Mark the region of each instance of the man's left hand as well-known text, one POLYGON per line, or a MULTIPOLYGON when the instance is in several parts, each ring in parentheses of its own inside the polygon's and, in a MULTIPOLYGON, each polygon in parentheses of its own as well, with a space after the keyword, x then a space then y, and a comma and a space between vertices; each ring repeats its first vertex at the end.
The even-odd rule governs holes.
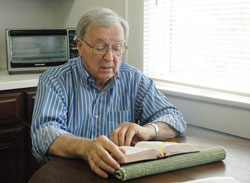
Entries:
POLYGON ((136 144, 139 141, 144 141, 152 139, 155 135, 155 131, 154 128, 148 125, 146 126, 141 126, 134 123, 127 122, 123 122, 110 134, 110 138, 116 145, 121 146, 128 146, 136 144))

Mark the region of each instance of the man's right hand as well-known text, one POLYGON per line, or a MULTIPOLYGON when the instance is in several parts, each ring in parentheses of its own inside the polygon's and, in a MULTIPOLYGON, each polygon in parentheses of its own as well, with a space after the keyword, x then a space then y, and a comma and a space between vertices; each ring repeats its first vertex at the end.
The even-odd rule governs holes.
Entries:
POLYGON ((108 173, 114 173, 116 169, 120 167, 120 163, 126 163, 125 150, 120 148, 105 136, 103 135, 94 140, 77 137, 71 134, 65 134, 67 135, 62 135, 57 138, 52 144, 49 149, 48 153, 54 155, 71 158, 77 158, 84 159, 88 161, 92 170, 98 175, 104 178, 108 178, 108 173))
POLYGON ((87 158, 91 168, 96 174, 104 178, 108 178, 108 174, 105 172, 113 173, 120 167, 120 163, 124 163, 126 162, 125 151, 121 148, 120 148, 107 138, 107 137, 103 135, 101 136, 100 136, 89 146, 87 154, 87 158))

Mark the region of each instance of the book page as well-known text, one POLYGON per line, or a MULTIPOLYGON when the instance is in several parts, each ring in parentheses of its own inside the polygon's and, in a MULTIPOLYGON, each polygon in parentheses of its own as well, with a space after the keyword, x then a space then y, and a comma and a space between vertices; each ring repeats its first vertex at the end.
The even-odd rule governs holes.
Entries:
POLYGON ((119 146, 122 148, 126 150, 126 155, 134 154, 137 153, 142 152, 146 150, 148 150, 148 148, 139 147, 127 146, 119 146))
POLYGON ((154 149, 146 148, 145 148, 129 146, 119 146, 127 151, 125 155, 127 160, 126 163, 134 162, 139 161, 146 160, 150 160, 160 158, 159 153, 160 152, 154 149))
POLYGON ((177 154, 188 153, 195 152, 199 152, 199 151, 196 147, 191 144, 185 143, 178 143, 174 144, 163 144, 163 146, 159 148, 161 153, 163 153, 164 156, 169 156, 177 154))
POLYGON ((182 143, 168 142, 156 141, 141 141, 136 144, 135 147, 139 147, 144 148, 154 149, 158 151, 161 157, 169 156, 177 154, 188 153, 192 152, 196 152, 200 151, 191 144, 186 143, 182 143))
POLYGON ((174 142, 170 142, 154 141, 140 141, 142 142, 138 142, 135 146, 136 147, 147 148, 154 149, 159 151, 159 148, 162 144, 164 147, 171 144, 178 144, 174 142))

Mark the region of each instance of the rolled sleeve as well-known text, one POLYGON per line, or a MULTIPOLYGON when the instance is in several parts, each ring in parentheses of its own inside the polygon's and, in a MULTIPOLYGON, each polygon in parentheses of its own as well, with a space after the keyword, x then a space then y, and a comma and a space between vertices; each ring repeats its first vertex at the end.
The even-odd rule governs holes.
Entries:
POLYGON ((172 104, 166 97, 166 96, 157 89, 153 81, 152 80, 145 77, 142 77, 139 88, 139 92, 140 94, 137 100, 140 104, 141 112, 142 110, 141 115, 142 119, 141 120, 143 125, 147 123, 160 121, 164 122, 172 127, 181 135, 186 131, 186 122, 184 119, 182 114, 177 107, 172 104))
POLYGON ((172 127, 177 131, 179 132, 179 135, 183 135, 185 133, 187 124, 186 125, 186 121, 183 118, 182 114, 167 114, 169 115, 164 115, 152 121, 154 122, 152 123, 157 122, 164 122, 172 127))
POLYGON ((58 136, 65 134, 70 134, 67 131, 67 111, 64 103, 62 99, 62 94, 60 93, 60 89, 59 85, 54 86, 47 83, 49 82, 44 82, 44 80, 40 79, 37 92, 36 97, 33 114, 32 124, 31 129, 32 149, 32 153, 39 163, 44 163, 51 159, 47 153, 51 145, 58 136))
POLYGON ((61 129, 56 122, 51 122, 41 125, 39 129, 37 129, 35 133, 31 133, 32 135, 33 143, 32 152, 33 154, 39 162, 40 163, 42 164, 46 162, 50 159, 50 157, 47 153, 51 145, 57 137, 64 134, 68 134, 70 133, 66 131, 61 129))

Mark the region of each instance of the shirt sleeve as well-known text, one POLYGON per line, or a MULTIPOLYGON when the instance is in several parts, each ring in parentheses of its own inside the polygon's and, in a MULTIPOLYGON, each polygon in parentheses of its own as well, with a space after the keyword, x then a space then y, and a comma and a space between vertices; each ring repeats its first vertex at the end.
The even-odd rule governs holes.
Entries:
POLYGON ((35 100, 33 115, 31 130, 32 148, 32 152, 34 156, 35 156, 39 163, 44 163, 50 159, 50 156, 48 156, 47 152, 50 146, 54 141, 57 137, 63 134, 66 134, 70 133, 66 131, 67 125, 66 118, 67 111, 65 106, 65 102, 63 101, 62 92, 60 92, 60 87, 56 84, 51 81, 47 80, 43 77, 40 77, 35 100))
POLYGON ((139 84, 137 97, 136 98, 136 102, 137 110, 139 111, 141 124, 143 125, 147 123, 153 122, 160 121, 164 122, 174 128, 179 134, 183 134, 186 130, 186 122, 184 119, 182 114, 177 107, 172 104, 166 97, 166 96, 159 91, 156 87, 153 81, 145 76, 142 76, 142 77, 139 84))

